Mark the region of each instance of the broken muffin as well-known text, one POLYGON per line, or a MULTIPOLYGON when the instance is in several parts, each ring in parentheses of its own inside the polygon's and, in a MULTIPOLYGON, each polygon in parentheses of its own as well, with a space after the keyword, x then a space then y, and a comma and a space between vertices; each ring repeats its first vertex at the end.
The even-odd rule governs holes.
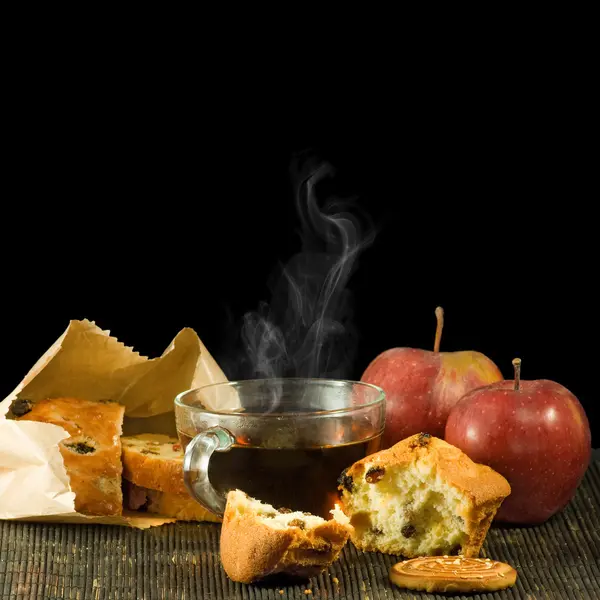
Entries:
POLYGON ((508 481, 501 475, 489 467, 475 463, 459 449, 425 432, 410 437, 387 449, 371 455, 357 462, 341 474, 338 485, 342 509, 349 518, 352 528, 351 540, 362 551, 377 551, 411 558, 420 556, 447 555, 477 556, 498 508, 511 491, 508 481))
POLYGON ((251 583, 276 574, 305 578, 318 575, 335 561, 349 538, 351 531, 349 520, 337 507, 331 511, 333 517, 330 521, 308 513, 294 511, 284 508, 277 509, 248 496, 238 489, 228 492, 220 539, 221 562, 226 573, 234 582, 251 583))

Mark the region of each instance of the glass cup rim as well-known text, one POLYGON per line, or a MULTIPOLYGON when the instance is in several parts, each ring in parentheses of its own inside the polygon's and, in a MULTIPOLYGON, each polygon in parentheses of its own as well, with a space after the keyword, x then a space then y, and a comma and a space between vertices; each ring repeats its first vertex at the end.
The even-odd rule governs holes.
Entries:
POLYGON ((355 412, 373 407, 385 401, 385 391, 380 387, 371 383, 347 379, 292 377, 266 377, 268 378, 243 379, 209 384, 185 390, 177 395, 174 400, 175 406, 187 410, 192 410, 198 413, 209 415, 233 417, 256 418, 296 417, 305 418, 344 414, 355 412), (223 387, 234 387, 251 382, 269 382, 273 383, 280 382, 301 382, 313 384, 358 385, 365 388, 369 388, 377 392, 376 398, 363 404, 328 410, 318 410, 306 412, 288 412, 242 413, 234 411, 214 411, 185 403, 184 397, 210 388, 223 387))

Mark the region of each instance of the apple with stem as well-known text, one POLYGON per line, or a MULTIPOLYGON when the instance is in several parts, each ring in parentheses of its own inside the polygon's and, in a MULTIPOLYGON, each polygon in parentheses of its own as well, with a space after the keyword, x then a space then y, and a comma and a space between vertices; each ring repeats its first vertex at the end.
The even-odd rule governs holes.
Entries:
POLYGON ((452 410, 446 423, 445 440, 464 451, 475 462, 486 464, 502 474, 511 486, 511 493, 499 508, 495 520, 515 524, 541 524, 564 508, 571 500, 589 464, 591 453, 591 432, 586 414, 578 399, 568 389, 556 382, 544 379, 524 381, 520 378, 521 361, 517 357, 513 362, 515 373, 514 379, 491 384, 467 394, 452 410))
POLYGON ((402 347, 391 348, 381 353, 369 364, 361 377, 361 381, 381 386, 386 395, 386 424, 381 447, 386 448, 416 433, 425 432, 437 437, 443 438, 446 420, 451 409, 467 391, 504 379, 495 363, 480 352, 470 351, 440 352, 441 339, 444 322, 444 310, 438 306, 435 311, 437 322, 433 351, 422 349, 402 347))

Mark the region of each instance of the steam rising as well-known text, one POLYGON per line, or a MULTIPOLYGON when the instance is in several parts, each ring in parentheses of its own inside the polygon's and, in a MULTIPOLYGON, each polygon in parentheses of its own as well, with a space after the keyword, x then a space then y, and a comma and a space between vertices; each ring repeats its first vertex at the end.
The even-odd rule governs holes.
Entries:
POLYGON ((326 164, 316 166, 309 165, 296 171, 296 206, 300 221, 301 250, 277 274, 271 287, 272 297, 270 304, 262 302, 257 311, 244 314, 242 336, 251 377, 319 377, 348 378, 355 356, 358 338, 352 323, 351 295, 347 285, 361 251, 374 240, 371 227, 365 235, 356 209, 351 202, 334 198, 329 200, 320 208, 317 199, 316 188, 319 183, 333 175, 333 169, 326 164))

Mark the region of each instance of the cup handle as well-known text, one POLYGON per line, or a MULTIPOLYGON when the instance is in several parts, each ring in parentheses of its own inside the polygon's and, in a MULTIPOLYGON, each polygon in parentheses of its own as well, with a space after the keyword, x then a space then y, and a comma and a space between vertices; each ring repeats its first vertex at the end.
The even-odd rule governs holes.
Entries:
POLYGON ((216 491, 210 482, 208 472, 210 459, 214 451, 221 452, 228 452, 235 441, 234 437, 227 429, 217 426, 208 429, 194 437, 187 447, 184 455, 183 472, 185 484, 192 497, 206 509, 222 518, 225 511, 226 497, 216 491))

